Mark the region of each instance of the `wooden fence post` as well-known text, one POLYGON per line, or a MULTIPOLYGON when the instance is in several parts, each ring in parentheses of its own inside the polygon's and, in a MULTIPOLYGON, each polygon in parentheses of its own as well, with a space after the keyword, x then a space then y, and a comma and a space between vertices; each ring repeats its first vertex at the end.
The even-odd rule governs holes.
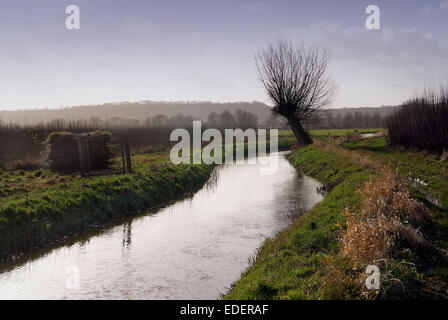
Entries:
POLYGON ((87 133, 87 136, 85 140, 85 149, 87 164, 87 169, 88 173, 91 173, 92 168, 91 167, 90 155, 89 140, 89 133, 87 133))
POLYGON ((128 142, 126 142, 125 147, 126 159, 127 167, 127 171, 128 173, 132 173, 132 167, 131 158, 130 147, 128 142))
POLYGON ((91 169, 90 154, 89 149, 88 138, 80 137, 78 139, 78 156, 79 158, 81 175, 84 177, 91 173, 91 169))
POLYGON ((121 143, 121 150, 122 160, 122 164, 123 174, 126 173, 125 155, 125 150, 124 143, 121 143))

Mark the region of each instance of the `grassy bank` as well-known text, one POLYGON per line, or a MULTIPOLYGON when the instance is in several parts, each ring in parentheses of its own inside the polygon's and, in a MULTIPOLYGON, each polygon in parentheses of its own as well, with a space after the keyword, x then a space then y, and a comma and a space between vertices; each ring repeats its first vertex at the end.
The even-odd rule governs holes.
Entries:
POLYGON ((1 173, 2 185, 0 192, 4 195, 0 201, 0 258, 4 259, 11 254, 16 254, 34 248, 38 248, 67 235, 75 234, 84 230, 127 215, 134 214, 139 210, 159 205, 179 198, 198 189, 204 184, 212 170, 212 166, 202 165, 171 165, 168 153, 141 154, 134 157, 134 173, 127 175, 102 176, 82 178, 77 174, 56 173, 49 170, 15 171, 6 171, 1 173))
MULTIPOLYGON (((359 215, 363 204, 360 193, 366 194, 365 187, 367 181, 381 181, 377 168, 382 165, 389 165, 393 168, 399 168, 402 175, 411 175, 416 178, 424 179, 426 190, 440 197, 444 206, 448 190, 445 186, 446 180, 446 164, 425 155, 402 151, 386 147, 384 138, 362 139, 347 139, 351 134, 342 133, 339 138, 329 137, 325 134, 313 145, 294 152, 289 159, 292 165, 307 174, 317 178, 325 184, 330 191, 323 201, 298 219, 287 229, 272 239, 267 239, 260 249, 253 263, 243 274, 224 298, 229 299, 354 299, 378 297, 395 299, 404 298, 446 298, 448 267, 445 251, 448 246, 447 211, 427 204, 432 212, 432 224, 416 227, 423 232, 425 238, 438 253, 422 253, 411 250, 404 239, 397 238, 386 259, 388 265, 381 265, 382 278, 387 285, 378 292, 366 294, 362 280, 366 265, 363 261, 354 261, 343 257, 341 239, 347 231, 347 210, 359 215)), ((419 197, 414 191, 413 196, 419 197)))
POLYGON ((354 151, 373 160, 373 161, 382 163, 394 168, 399 168, 401 173, 410 177, 419 179, 421 181, 419 189, 431 195, 439 200, 441 207, 448 209, 448 161, 440 161, 440 158, 432 155, 426 154, 422 152, 413 152, 398 148, 394 148, 388 147, 384 136, 372 139, 364 140, 357 140, 349 142, 341 142, 341 146, 349 150, 354 151))
POLYGON ((342 157, 330 152, 326 152, 313 147, 307 147, 294 153, 289 159, 292 164, 307 174, 317 178, 326 184, 335 186, 325 199, 304 215, 299 218, 286 230, 273 239, 268 239, 260 249, 254 263, 241 277, 225 298, 230 299, 316 299, 322 297, 322 287, 325 274, 325 259, 328 254, 334 254, 338 249, 338 234, 337 221, 343 221, 343 209, 347 206, 355 206, 359 203, 360 199, 356 192, 357 188, 371 176, 374 172, 365 170, 362 166, 355 163, 349 163, 342 157))
MULTIPOLYGON (((106 223, 183 197, 199 189, 207 180, 214 165, 173 165, 170 160, 169 151, 138 154, 133 157, 133 173, 126 175, 113 175, 82 178, 79 173, 56 172, 48 169, 34 170, 0 170, 0 261, 19 256, 24 252, 37 248, 41 248, 64 237, 75 235, 87 229, 94 228, 106 223)), ((291 136, 279 139, 279 150, 288 150, 295 139, 291 136)), ((121 159, 113 159, 112 169, 119 169, 121 159)), ((266 148, 269 152, 269 140, 266 148)), ((247 153, 247 142, 244 149, 247 153)))

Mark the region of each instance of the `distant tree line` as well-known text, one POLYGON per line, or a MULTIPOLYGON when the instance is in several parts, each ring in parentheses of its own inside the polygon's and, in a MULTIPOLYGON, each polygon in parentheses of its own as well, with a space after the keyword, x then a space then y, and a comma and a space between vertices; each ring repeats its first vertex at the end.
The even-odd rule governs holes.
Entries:
POLYGON ((206 124, 208 127, 219 128, 240 128, 244 129, 249 128, 258 128, 258 119, 256 115, 250 112, 243 110, 239 109, 233 114, 229 111, 225 109, 222 113, 212 112, 208 115, 206 124))
MULTIPOLYGON (((98 117, 92 117, 85 119, 73 121, 69 121, 62 119, 55 119, 50 121, 46 124, 38 122, 37 126, 43 126, 47 125, 53 128, 64 128, 68 126, 86 128, 90 127, 95 128, 169 128, 186 128, 191 127, 193 121, 200 121, 201 118, 188 115, 179 114, 170 117, 161 114, 143 119, 129 119, 117 117, 113 117, 109 119, 102 119, 98 117)), ((232 113, 228 109, 220 113, 214 112, 209 113, 207 121, 203 122, 203 126, 217 128, 258 128, 258 119, 256 115, 250 112, 239 109, 232 113)))
POLYGON ((344 115, 339 114, 335 116, 329 111, 327 112, 323 112, 314 122, 310 123, 313 128, 326 129, 345 129, 368 128, 380 128, 384 126, 385 117, 384 117, 378 112, 376 112, 372 115, 368 113, 358 112, 349 112, 344 115))
MULTIPOLYGON (((143 148, 147 146, 165 147, 170 144, 169 137, 173 128, 182 128, 191 129, 193 121, 201 119, 198 117, 180 114, 169 117, 161 114, 143 119, 129 119, 118 117, 112 117, 108 119, 102 119, 93 115, 89 119, 69 120, 59 118, 46 122, 39 122, 27 125, 7 123, 0 121, 0 163, 14 161, 18 159, 37 159, 45 149, 45 141, 51 132, 66 131, 77 133, 99 130, 111 131, 115 141, 126 139, 130 141, 131 145, 137 148, 143 148)), ((202 121, 203 128, 216 128, 220 129, 231 128, 268 128, 289 129, 288 124, 283 118, 275 115, 270 116, 264 121, 260 123, 256 115, 246 110, 238 109, 233 112, 226 110, 219 112, 210 112, 206 121, 202 121)), ((376 128, 384 126, 384 117, 378 112, 373 114, 359 112, 347 113, 334 115, 331 111, 322 110, 313 118, 303 124, 306 129, 357 128, 376 128)))
MULTIPOLYGON (((134 149, 149 147, 165 148, 171 144, 170 133, 175 128, 184 128, 191 131, 193 121, 201 118, 179 114, 170 117, 163 115, 158 115, 144 119, 127 119, 116 117, 104 120, 97 117, 71 121, 63 119, 54 119, 46 123, 42 122, 28 125, 23 125, 0 122, 0 168, 10 162, 25 161, 29 163, 38 163, 42 158, 42 154, 46 148, 46 140, 51 133, 65 131, 75 133, 80 133, 98 130, 110 131, 116 143, 124 140, 128 141, 134 149)), ((233 113, 226 110, 221 113, 210 113, 207 121, 203 123, 203 127, 230 128, 257 128, 258 124, 257 116, 250 112, 243 110, 237 110, 233 113)))
MULTIPOLYGON (((367 112, 345 112, 344 114, 338 113, 335 116, 331 110, 320 110, 314 117, 303 122, 304 126, 307 130, 318 129, 360 129, 383 128, 387 117, 380 114, 380 112, 376 112, 372 114, 367 112)), ((288 124, 280 118, 274 116, 269 118, 260 125, 260 127, 273 128, 288 128, 288 124)))

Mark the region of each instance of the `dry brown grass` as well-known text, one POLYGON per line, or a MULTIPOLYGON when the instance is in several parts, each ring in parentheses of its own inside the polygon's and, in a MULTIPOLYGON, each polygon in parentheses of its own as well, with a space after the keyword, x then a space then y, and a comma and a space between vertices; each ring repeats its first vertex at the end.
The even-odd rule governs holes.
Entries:
POLYGON ((359 213, 355 214, 346 208, 347 224, 347 229, 342 238, 342 255, 356 262, 369 263, 379 259, 386 259, 390 251, 395 245, 398 239, 404 239, 411 249, 419 249, 431 247, 419 232, 411 226, 425 224, 430 221, 430 211, 420 203, 411 198, 404 181, 399 175, 398 170, 394 172, 384 167, 379 171, 377 180, 367 182, 364 187, 358 191, 361 197, 361 204, 359 213))
POLYGON ((356 270, 346 268, 344 261, 338 261, 342 258, 329 255, 324 259, 325 271, 325 275, 322 287, 322 297, 326 300, 340 300, 351 299, 362 291, 362 281, 359 280, 356 275, 356 270))
POLYGON ((431 254, 435 252, 434 247, 425 239, 417 226, 428 223, 431 219, 429 210, 410 196, 404 180, 399 176, 398 170, 394 172, 386 167, 378 169, 378 176, 376 180, 367 182, 358 192, 361 197, 361 203, 357 214, 351 209, 345 209, 347 220, 347 229, 342 229, 341 248, 339 256, 325 260, 326 274, 322 289, 326 299, 351 299, 355 298, 368 299, 387 298, 412 294, 404 284, 404 279, 415 274, 415 266, 410 262, 392 259, 393 255, 401 244, 419 254, 431 254), (381 271, 381 290, 367 290, 364 284, 368 275, 364 271, 367 264, 377 265, 381 271))
POLYGON ((444 162, 448 162, 448 149, 444 151, 441 156, 440 161, 444 162))
POLYGON ((380 259, 385 256, 393 244, 395 239, 393 231, 390 224, 385 217, 367 218, 360 220, 356 214, 352 214, 349 210, 346 210, 347 222, 347 229, 342 238, 342 255, 355 262, 366 263, 380 259))

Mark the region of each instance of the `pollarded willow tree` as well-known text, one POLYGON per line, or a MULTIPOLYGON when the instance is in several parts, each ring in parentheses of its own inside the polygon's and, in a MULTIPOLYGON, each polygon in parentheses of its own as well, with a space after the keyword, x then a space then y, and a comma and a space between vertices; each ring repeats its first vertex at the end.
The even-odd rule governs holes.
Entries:
POLYGON ((274 105, 273 112, 285 118, 300 144, 307 145, 312 143, 312 139, 302 126, 303 121, 312 120, 319 110, 330 104, 336 90, 327 73, 328 55, 325 49, 317 47, 311 47, 307 48, 303 46, 295 47, 288 41, 281 41, 270 45, 256 55, 256 63, 261 81, 274 105))

